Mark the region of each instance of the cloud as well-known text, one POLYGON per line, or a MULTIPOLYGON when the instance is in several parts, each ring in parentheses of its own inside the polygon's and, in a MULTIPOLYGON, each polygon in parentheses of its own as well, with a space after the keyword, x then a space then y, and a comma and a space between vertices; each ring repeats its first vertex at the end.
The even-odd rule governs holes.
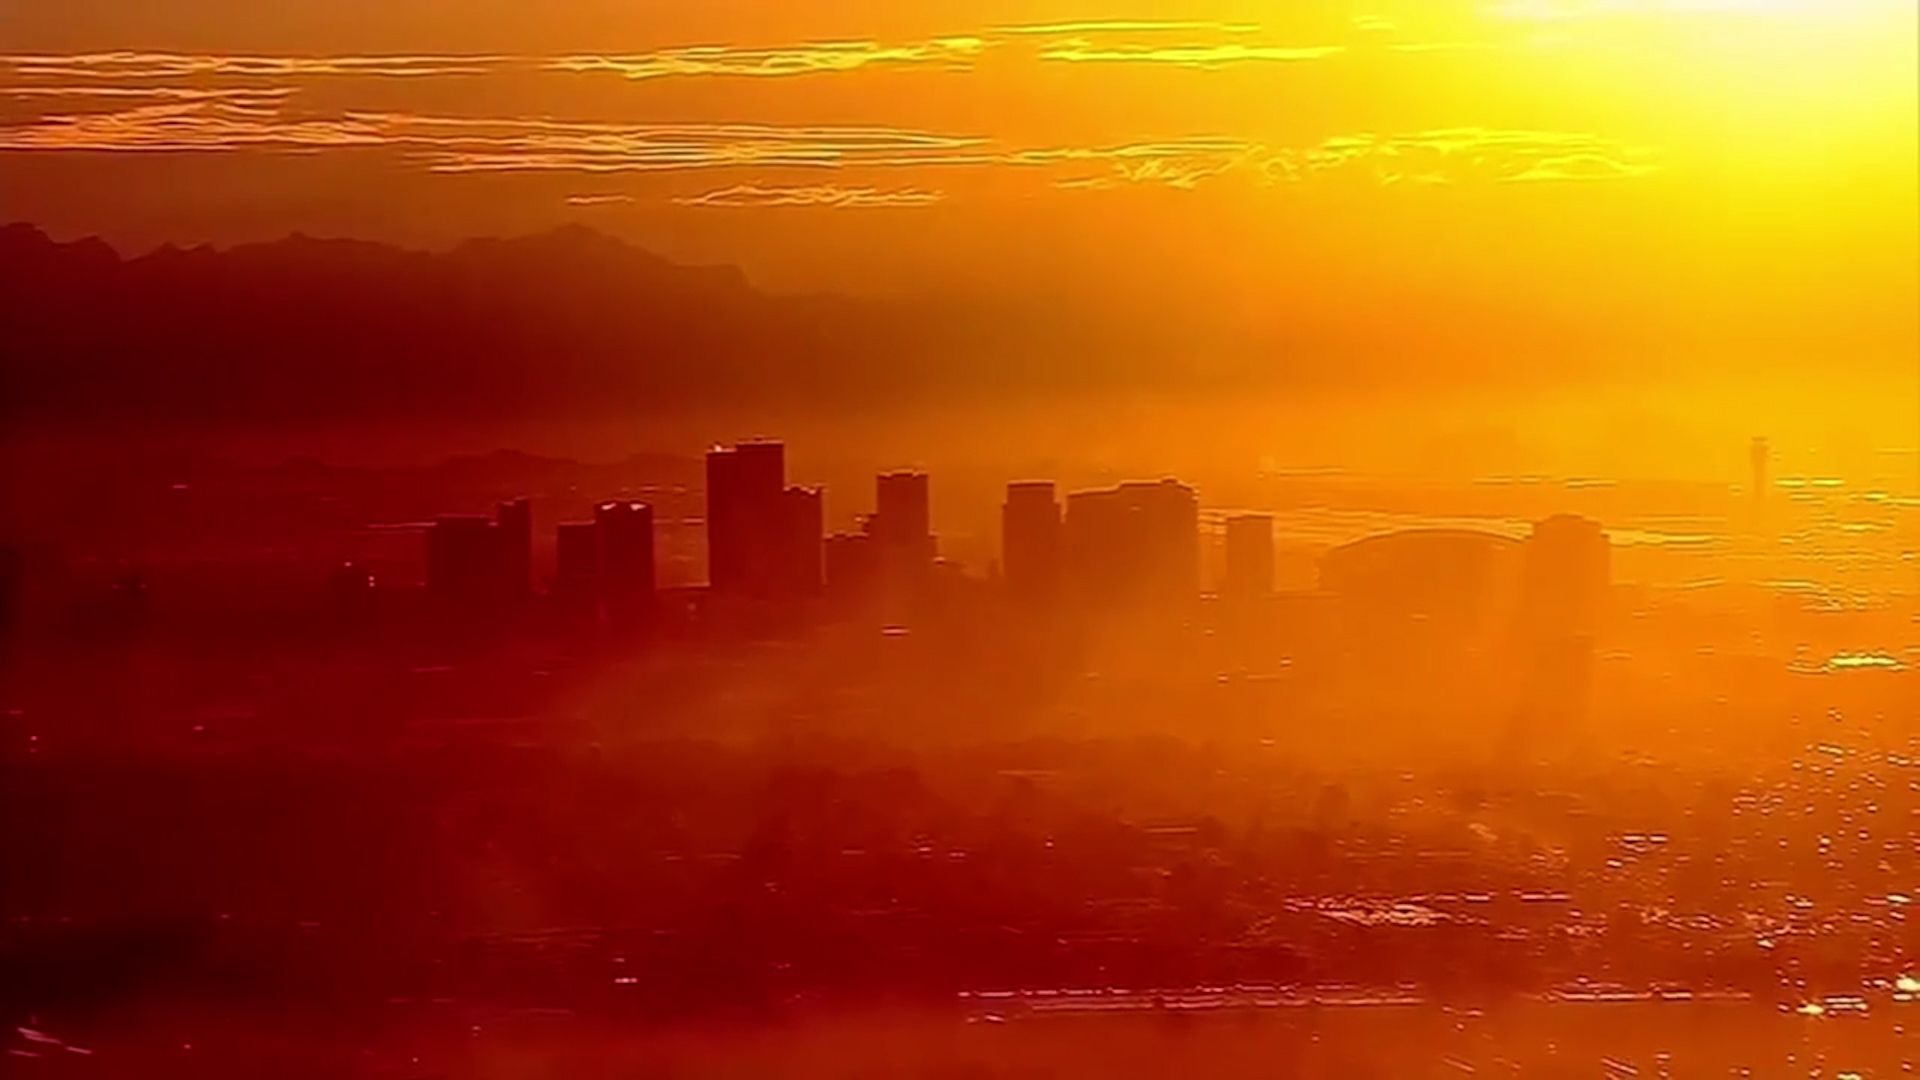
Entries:
POLYGON ((541 64, 546 70, 576 73, 611 72, 635 81, 672 76, 728 75, 734 76, 775 77, 850 71, 877 65, 935 64, 965 67, 990 44, 980 37, 956 36, 902 44, 886 44, 869 41, 819 42, 772 48, 747 48, 723 45, 681 47, 643 53, 608 55, 585 54, 554 58, 541 64))
POLYGON ((587 207, 627 203, 635 201, 633 195, 622 193, 575 193, 567 196, 565 201, 570 205, 587 207))
POLYGON ((488 75, 516 69, 580 75, 611 74, 634 80, 696 76, 785 76, 852 71, 867 67, 925 64, 965 68, 992 43, 978 36, 955 35, 901 43, 866 41, 826 41, 767 47, 720 44, 683 46, 628 54, 576 54, 552 57, 503 55, 383 55, 271 56, 118 51, 69 54, 0 54, 0 73, 19 79, 81 79, 125 82, 217 77, 243 79, 295 79, 325 77, 421 78, 488 75))
POLYGON ((1460 127, 1387 135, 1364 133, 1331 137, 1304 151, 1284 151, 1270 157, 1262 166, 1270 180, 1300 180, 1315 174, 1364 170, 1380 183, 1522 182, 1559 179, 1615 179, 1645 176, 1658 170, 1653 150, 1588 133, 1460 127))
POLYGON ((993 28, 1000 33, 1019 35, 1075 35, 1093 33, 1137 33, 1210 31, 1238 34, 1258 32, 1261 28, 1259 24, 1198 20, 1090 20, 1080 21, 1006 25, 993 28))
MULTIPOLYGON (((0 78, 8 82, 44 80, 126 83, 215 78, 242 80, 299 80, 342 77, 416 79, 538 73, 560 76, 614 76, 636 81, 696 77, 776 78, 851 72, 877 67, 931 67, 943 70, 969 70, 986 50, 1018 43, 1021 57, 1039 62, 1157 64, 1206 70, 1251 63, 1296 63, 1335 57, 1368 38, 1392 37, 1395 25, 1374 16, 1352 20, 1353 30, 1364 40, 1354 43, 1278 43, 1247 39, 1264 31, 1259 23, 1210 20, 1086 20, 1004 25, 977 32, 900 41, 834 40, 765 45, 718 43, 685 45, 628 53, 580 53, 554 56, 497 54, 430 54, 284 56, 153 51, 102 51, 68 54, 0 54, 0 78), (1176 34, 1193 39, 1170 42, 1150 40, 1176 34)), ((1463 47, 1455 42, 1386 44, 1387 49, 1406 52, 1463 47)))
MULTIPOLYGON (((1010 168, 1043 172, 1047 183, 1070 189, 1149 184, 1190 191, 1218 177, 1237 174, 1257 183, 1299 182, 1321 175, 1362 174, 1381 184, 1621 180, 1645 176, 1659 167, 1653 151, 1592 134, 1465 127, 1390 134, 1366 133, 1335 136, 1304 147, 1273 147, 1230 135, 1212 134, 1114 144, 1019 146, 981 135, 880 125, 783 125, 759 123, 625 123, 526 117, 461 117, 401 112, 303 113, 285 88, 236 91, 127 87, 80 108, 0 127, 0 152, 308 152, 345 149, 385 149, 414 166, 445 174, 540 172, 595 174, 706 171, 1010 168)), ((761 204, 903 205, 930 202, 931 190, 760 186, 750 179, 693 205, 761 204)), ((44 88, 50 93, 84 93, 72 88, 44 88)))
POLYGON ((1086 39, 1076 39, 1045 48, 1039 53, 1041 60, 1080 63, 1110 63, 1163 64, 1190 68, 1213 69, 1250 62, 1271 63, 1293 63, 1323 59, 1346 52, 1345 46, 1298 46, 1250 44, 1235 42, 1170 46, 1096 45, 1086 39))
POLYGON ((1103 175, 1076 175, 1054 179, 1053 187, 1069 190, 1108 190, 1126 185, 1157 185, 1191 191, 1205 180, 1246 166, 1261 149, 1257 144, 1227 136, 1196 136, 1188 138, 1091 147, 1054 147, 1013 150, 997 156, 996 160, 1003 165, 1035 167, 1078 166, 1094 163, 1107 165, 1110 171, 1103 175))
POLYGON ((1634 178, 1650 175, 1658 171, 1658 166, 1642 162, 1620 160, 1596 154, 1575 154, 1562 157, 1541 159, 1522 173, 1508 177, 1511 182, 1606 180, 1634 178))
POLYGON ((157 80, 212 76, 266 78, 325 76, 422 77, 489 74, 513 60, 503 55, 432 55, 324 56, 307 57, 115 51, 72 54, 30 54, 0 55, 0 65, 16 76, 31 78, 91 78, 105 80, 157 80))
POLYGON ((521 171, 615 172, 740 167, 821 167, 933 163, 964 156, 988 143, 984 138, 877 126, 790 126, 744 123, 631 124, 510 117, 478 118, 387 112, 302 116, 274 101, 195 100, 143 104, 103 112, 57 115, 0 129, 0 149, 22 151, 157 151, 205 152, 363 147, 391 147, 440 172, 521 171))
POLYGON ((351 117, 300 119, 287 116, 276 99, 255 101, 220 98, 170 101, 101 112, 50 116, 25 124, 0 127, 0 151, 211 152, 252 148, 311 149, 386 145, 389 141, 379 125, 351 117))
POLYGON ((25 86, 4 88, 4 96, 17 99, 40 98, 86 98, 104 101, 146 100, 207 101, 271 101, 283 98, 295 92, 291 87, 208 88, 160 86, 124 86, 85 84, 77 85, 25 86))
POLYGON ((533 171, 628 172, 728 168, 843 168, 962 163, 972 160, 989 142, 983 137, 880 126, 791 126, 745 123, 622 124, 516 119, 467 119, 389 114, 380 118, 388 137, 397 145, 412 148, 431 169, 442 172, 533 171))
POLYGON ((867 187, 842 187, 835 185, 772 187, 753 184, 741 184, 689 196, 676 197, 672 201, 680 205, 706 207, 817 207, 842 208, 920 207, 940 202, 946 196, 941 192, 924 189, 883 190, 867 187))

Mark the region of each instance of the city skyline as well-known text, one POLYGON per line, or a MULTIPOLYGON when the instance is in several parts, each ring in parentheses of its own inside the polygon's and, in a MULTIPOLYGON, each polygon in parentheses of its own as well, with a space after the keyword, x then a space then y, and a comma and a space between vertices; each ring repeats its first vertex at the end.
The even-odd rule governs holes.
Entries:
MULTIPOLYGON (((1272 514, 1227 512, 1212 529, 1203 525, 1198 494, 1176 479, 1162 479, 1056 493, 1053 480, 1014 480, 1006 483, 997 556, 983 566, 962 567, 972 578, 1001 580, 1036 599, 1056 593, 1066 572, 1110 578, 1094 591, 1112 592, 1115 577, 1162 578, 1161 595, 1201 594, 1257 596, 1275 593, 1275 544, 1300 539, 1277 532, 1272 514), (1210 531, 1224 541, 1224 557, 1210 575, 1203 572, 1199 537, 1210 531), (1113 545, 1115 564, 1089 554, 1092 545, 1113 545), (1127 553, 1128 543, 1166 544, 1173 547, 1127 553)), ((703 586, 712 591, 792 598, 870 577, 912 578, 944 561, 932 524, 932 477, 923 471, 893 470, 874 473, 874 512, 857 516, 858 532, 828 532, 820 513, 828 488, 786 485, 785 442, 764 437, 707 450, 706 516, 698 521, 708 555, 703 586), (846 555, 843 580, 835 581, 829 549, 836 543, 868 550, 846 555), (761 553, 751 549, 763 542, 777 545, 761 553), (798 577, 780 585, 780 570, 798 577)), ((498 505, 494 518, 446 513, 425 526, 424 580, 429 591, 467 591, 511 600, 524 580, 542 581, 555 596, 596 579, 610 566, 645 593, 656 588, 654 507, 642 499, 619 498, 596 503, 593 522, 555 522, 550 575, 539 579, 531 556, 532 500, 523 496, 498 505)), ((1532 525, 1570 545, 1605 536, 1603 524, 1558 511, 1532 525)), ((1507 539, 1496 531, 1480 531, 1490 541, 1507 539)))

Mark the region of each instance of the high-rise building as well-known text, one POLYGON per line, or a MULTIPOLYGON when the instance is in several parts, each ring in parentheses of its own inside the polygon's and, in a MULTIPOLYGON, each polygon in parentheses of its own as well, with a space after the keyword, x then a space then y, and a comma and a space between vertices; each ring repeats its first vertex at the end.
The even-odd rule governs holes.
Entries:
POLYGON ((476 515, 445 515, 436 519, 427 532, 427 581, 429 592, 442 602, 467 607, 499 605, 525 599, 531 587, 531 502, 525 498, 499 504, 493 518, 476 515))
POLYGON ((822 585, 822 551, 824 524, 824 500, 821 490, 791 487, 780 492, 777 502, 776 529, 771 537, 770 576, 767 586, 768 593, 783 596, 802 596, 816 593, 822 585))
POLYGON ((598 542, 596 571, 598 588, 609 615, 616 618, 631 618, 643 612, 652 602, 655 586, 655 563, 652 507, 646 503, 620 500, 601 503, 596 507, 594 524, 598 542))
POLYGON ((1006 585, 1012 595, 1023 598, 1045 597, 1054 593, 1059 583, 1061 548, 1061 510, 1053 483, 1049 481, 1009 483, 1002 509, 1002 564, 1006 585))
POLYGON ((772 580, 773 536, 778 530, 781 494, 784 488, 784 445, 777 442, 752 442, 709 450, 706 461, 707 529, 710 583, 718 591, 748 593, 764 592, 772 580))
POLYGON ((597 522, 563 522, 555 528, 555 569, 551 595, 562 613, 576 620, 590 621, 598 617, 600 611, 599 574, 599 530, 597 522))
POLYGON ((876 476, 876 511, 871 520, 871 532, 883 545, 916 546, 930 539, 930 482, 927 474, 903 471, 876 476))
POLYGON ((482 603, 498 596, 502 575, 500 571, 500 551, 495 522, 488 517, 477 515, 443 515, 433 522, 427 533, 427 586, 430 594, 443 602, 465 606, 482 603))
POLYGON ((1275 571, 1273 520, 1269 514, 1247 514, 1229 518, 1225 524, 1225 571, 1220 592, 1224 597, 1269 597, 1274 591, 1275 571))
POLYGON ((868 529, 878 546, 882 562, 895 574, 916 578, 931 570, 936 553, 936 544, 930 525, 930 482, 927 474, 903 471, 878 475, 876 479, 876 510, 868 522, 868 529))
POLYGON ((826 538, 823 545, 823 556, 826 588, 834 595, 843 599, 858 600, 870 598, 878 586, 879 570, 875 542, 867 532, 835 534, 826 538))
POLYGON ((597 522, 565 522, 556 527, 555 590, 561 592, 575 595, 593 590, 599 567, 599 535, 597 522))
POLYGON ((752 442, 712 449, 707 456, 707 519, 710 583, 718 593, 764 598, 790 597, 815 592, 821 585, 822 494, 817 490, 785 486, 784 446, 776 442, 752 442))
POLYGON ((1175 600, 1196 597, 1199 583, 1198 499, 1193 489, 1170 479, 1157 482, 1126 483, 1115 489, 1073 493, 1068 499, 1062 534, 1063 565, 1076 594, 1086 598, 1175 600))
POLYGON ((1578 720, 1588 712, 1594 684, 1596 644, 1611 583, 1611 551, 1609 539, 1598 522, 1571 515, 1559 515, 1536 523, 1524 546, 1520 585, 1520 639, 1516 642, 1523 662, 1523 710, 1534 719, 1578 720))
POLYGON ((520 498, 497 505, 495 517, 498 567, 503 594, 510 597, 524 597, 532 586, 532 504, 530 499, 520 498))

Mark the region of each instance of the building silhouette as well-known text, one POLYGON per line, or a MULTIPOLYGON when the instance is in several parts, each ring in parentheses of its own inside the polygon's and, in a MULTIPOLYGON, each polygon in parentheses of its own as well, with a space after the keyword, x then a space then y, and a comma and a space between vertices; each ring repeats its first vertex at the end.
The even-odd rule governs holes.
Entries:
POLYGON ((639 618, 651 605, 655 590, 654 520, 652 507, 644 502, 618 500, 600 503, 595 509, 594 524, 597 558, 594 574, 598 593, 609 620, 623 621, 639 618))
POLYGON ((710 583, 716 591, 735 593, 763 592, 771 578, 771 554, 785 472, 783 443, 762 441, 709 450, 706 460, 707 535, 710 583))
POLYGON ((1275 557, 1273 519, 1269 514, 1247 514, 1229 518, 1225 523, 1225 568, 1220 593, 1224 596, 1238 598, 1268 597, 1273 593, 1275 581, 1275 557))
POLYGON ((533 529, 531 500, 525 497, 498 504, 495 515, 495 527, 497 534, 500 586, 505 596, 523 598, 530 592, 532 585, 532 543, 533 529))
POLYGON ((879 587, 880 569, 873 537, 864 530, 856 533, 837 533, 826 538, 823 549, 825 585, 836 599, 852 602, 870 601, 879 587))
POLYGON ((1606 605, 1611 588, 1611 545, 1599 523, 1574 515, 1558 515, 1536 523, 1524 545, 1520 586, 1518 651, 1522 660, 1524 713, 1532 722, 1577 720, 1587 714, 1592 697, 1597 639, 1602 631, 1606 605))
POLYGON ((931 571, 936 554, 936 542, 930 527, 930 482, 927 474, 903 471, 877 475, 875 487, 875 513, 867 520, 867 530, 873 541, 884 573, 905 585, 919 583, 931 571))
POLYGON ((599 615, 599 528, 595 521, 559 523, 555 530, 555 567, 550 596, 560 612, 571 619, 591 621, 599 615))
POLYGON ((1067 500, 1062 536, 1064 566, 1070 590, 1083 601, 1099 599, 1173 601, 1196 598, 1199 590, 1198 499, 1192 488, 1173 480, 1126 483, 1112 489, 1073 493, 1067 500))
POLYGON ((1002 509, 1002 564, 1006 587, 1013 596, 1024 599, 1050 597, 1058 591, 1061 568, 1062 518, 1055 486, 1050 480, 1009 483, 1002 509))
POLYGON ((790 486, 781 492, 778 500, 771 556, 771 578, 768 591, 773 595, 793 597, 815 594, 822 585, 822 553, 824 526, 824 496, 822 490, 790 486))
POLYGON ((499 504, 493 518, 480 515, 441 515, 428 527, 426 539, 426 580, 429 594, 444 605, 462 608, 497 607, 525 600, 531 587, 531 500, 519 499, 499 504))
POLYGON ((711 449, 706 458, 709 580, 715 592, 727 595, 766 598, 803 595, 816 591, 821 584, 822 498, 820 491, 785 486, 785 445, 771 441, 759 441, 711 449))
POLYGON ((596 590, 599 562, 599 532, 597 522, 561 522, 556 528, 554 592, 566 595, 592 594, 596 590))
POLYGON ((443 603, 464 606, 474 605, 496 597, 503 578, 501 551, 492 519, 481 515, 442 515, 434 520, 427 533, 427 587, 430 594, 443 603))

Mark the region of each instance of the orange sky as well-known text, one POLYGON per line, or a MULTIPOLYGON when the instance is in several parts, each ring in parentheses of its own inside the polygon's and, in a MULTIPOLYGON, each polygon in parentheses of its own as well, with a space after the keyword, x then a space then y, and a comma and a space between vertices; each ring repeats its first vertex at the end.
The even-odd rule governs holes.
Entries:
MULTIPOLYGON (((581 221, 684 260, 738 263, 767 288, 1007 296, 1097 319, 1147 309, 1196 349, 1247 348, 1255 363, 1294 351, 1394 352, 1411 373, 1427 361, 1521 376, 1566 355, 1639 358, 1641 367, 1732 372, 1754 385, 1867 387, 1860 402, 1910 397, 1916 361, 1916 25, 1911 0, 1385 0, 1193 3, 717 0, 668 4, 631 0, 95 1, 31 5, 10 15, 0 75, 0 207, 63 237, 95 232, 126 245, 267 238, 294 230, 429 244, 581 221)), ((1893 406, 1871 419, 1910 444, 1913 409, 1893 406)))

